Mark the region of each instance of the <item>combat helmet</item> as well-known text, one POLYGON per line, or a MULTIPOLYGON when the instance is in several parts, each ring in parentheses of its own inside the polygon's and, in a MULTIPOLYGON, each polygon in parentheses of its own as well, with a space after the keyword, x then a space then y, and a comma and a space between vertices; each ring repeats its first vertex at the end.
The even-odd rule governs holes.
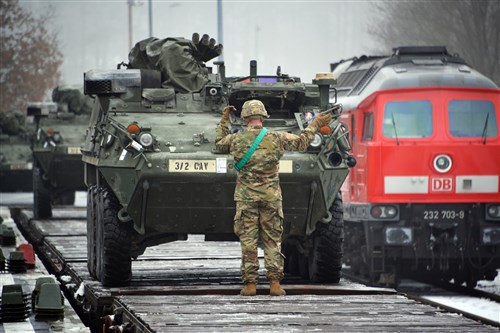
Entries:
POLYGON ((266 110, 264 104, 259 100, 254 100, 249 100, 244 103, 242 107, 241 117, 246 118, 251 116, 255 116, 259 115, 264 117, 269 118, 269 116, 266 110))

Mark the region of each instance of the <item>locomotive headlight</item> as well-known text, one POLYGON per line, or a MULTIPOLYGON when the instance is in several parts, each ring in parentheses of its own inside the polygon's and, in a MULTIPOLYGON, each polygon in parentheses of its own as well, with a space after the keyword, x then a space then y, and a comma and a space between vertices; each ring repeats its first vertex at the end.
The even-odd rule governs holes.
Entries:
POLYGON ((496 204, 486 205, 486 219, 489 220, 500 220, 500 205, 496 204))
POLYGON ((392 218, 396 216, 397 214, 397 209, 393 206, 389 206, 385 208, 385 214, 387 218, 392 218))
POLYGON ((318 148, 322 143, 322 136, 319 134, 315 134, 314 138, 310 144, 310 146, 314 148, 318 148))
POLYGON ((376 207, 372 207, 370 212, 371 212, 372 217, 376 218, 380 218, 382 216, 382 212, 383 212, 381 207, 379 206, 374 206, 376 207))
POLYGON ((144 147, 149 147, 153 144, 154 140, 152 135, 151 134, 151 133, 146 132, 142 132, 139 136, 139 143, 144 147))
POLYGON ((377 205, 371 207, 370 212, 371 217, 375 219, 396 220, 397 220, 398 216, 398 209, 396 206, 392 205, 377 205))
POLYGON ((433 163, 435 170, 440 173, 444 173, 450 170, 452 166, 452 161, 450 156, 444 154, 440 154, 435 157, 433 163))
POLYGON ((500 243, 500 228, 498 227, 489 227, 485 228, 482 228, 481 232, 482 236, 481 240, 483 245, 499 245, 500 243))

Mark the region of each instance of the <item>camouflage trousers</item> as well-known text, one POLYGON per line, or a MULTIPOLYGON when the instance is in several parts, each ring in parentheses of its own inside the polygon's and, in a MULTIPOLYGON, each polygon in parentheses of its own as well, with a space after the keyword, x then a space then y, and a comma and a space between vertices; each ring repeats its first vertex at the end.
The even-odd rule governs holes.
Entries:
POLYGON ((281 240, 283 229, 283 219, 282 202, 279 200, 272 202, 259 201, 261 202, 239 201, 236 202, 236 214, 234 220, 234 232, 239 237, 242 251, 242 261, 241 265, 242 279, 245 283, 257 283, 259 265, 257 249, 260 234, 264 249, 264 264, 267 271, 266 275, 269 280, 276 280, 280 281, 283 277, 284 257, 281 252, 281 240))

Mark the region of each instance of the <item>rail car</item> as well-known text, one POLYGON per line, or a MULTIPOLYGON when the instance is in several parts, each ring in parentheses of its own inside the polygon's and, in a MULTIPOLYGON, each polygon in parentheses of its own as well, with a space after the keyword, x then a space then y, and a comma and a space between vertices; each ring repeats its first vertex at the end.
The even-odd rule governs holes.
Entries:
POLYGON ((343 107, 342 119, 351 129, 352 154, 358 162, 342 187, 345 227, 344 260, 354 273, 369 277, 373 282, 397 284, 399 277, 408 276, 453 281, 473 288, 479 279, 494 279, 500 266, 500 200, 499 185, 500 163, 500 89, 489 79, 472 68, 460 57, 450 54, 445 47, 397 47, 391 56, 363 56, 331 64, 331 69, 338 81, 336 86, 338 101, 343 107))

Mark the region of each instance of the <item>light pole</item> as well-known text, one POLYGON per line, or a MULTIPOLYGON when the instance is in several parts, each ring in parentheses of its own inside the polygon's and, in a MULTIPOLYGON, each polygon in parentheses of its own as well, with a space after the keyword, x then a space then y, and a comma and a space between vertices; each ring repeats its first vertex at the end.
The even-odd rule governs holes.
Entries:
MULTIPOLYGON (((222 4, 222 0, 218 0, 217 3, 217 21, 218 35, 217 37, 218 43, 223 45, 223 17, 222 4)), ((223 54, 222 52, 219 57, 219 61, 224 61, 223 54)))
POLYGON ((152 15, 152 0, 149 0, 149 8, 148 12, 149 16, 149 37, 153 37, 153 32, 152 15))
POLYGON ((133 48, 132 47, 133 39, 133 19, 132 6, 139 6, 143 3, 138 0, 127 0, 128 10, 128 37, 129 49, 133 48))
POLYGON ((257 24, 255 27, 255 60, 258 60, 259 53, 258 51, 259 41, 258 39, 260 30, 261 30, 259 26, 257 24))

